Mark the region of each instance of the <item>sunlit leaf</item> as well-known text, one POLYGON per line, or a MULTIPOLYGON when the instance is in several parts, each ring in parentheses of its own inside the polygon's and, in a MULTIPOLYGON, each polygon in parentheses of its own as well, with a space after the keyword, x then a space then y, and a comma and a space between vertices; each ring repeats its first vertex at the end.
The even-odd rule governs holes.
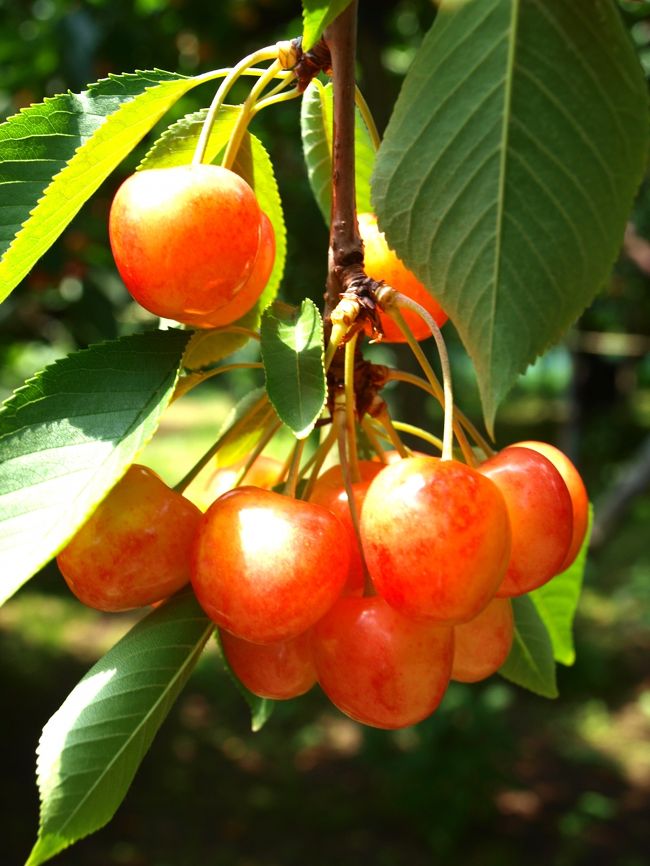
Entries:
POLYGON ((351 0, 302 0, 303 10, 303 25, 302 46, 305 51, 309 50, 320 38, 327 26, 350 4, 351 0))

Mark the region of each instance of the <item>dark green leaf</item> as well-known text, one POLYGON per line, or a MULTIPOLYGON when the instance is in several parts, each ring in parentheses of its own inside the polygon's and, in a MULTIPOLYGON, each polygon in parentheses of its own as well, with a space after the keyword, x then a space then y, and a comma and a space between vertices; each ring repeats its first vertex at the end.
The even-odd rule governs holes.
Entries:
POLYGON ((0 204, 0 301, 16 286, 105 179, 178 98, 202 80, 156 70, 112 77, 95 83, 79 95, 70 93, 57 96, 23 110, 0 126, 0 183, 3 189, 0 204))
POLYGON ((513 646, 509 656, 498 672, 505 678, 516 684, 547 698, 557 698, 556 672, 551 642, 548 632, 533 603, 529 597, 524 595, 512 600, 515 623, 515 632, 513 646))
POLYGON ((122 801, 145 754, 195 665, 215 625, 205 615, 190 592, 169 601, 143 619, 86 674, 44 728, 39 744, 37 770, 41 804, 39 836, 26 866, 39 866, 68 846, 104 826, 112 817, 122 801))
POLYGON ((550 635, 555 660, 565 665, 572 665, 575 660, 572 626, 582 586, 593 517, 593 510, 590 506, 589 526, 582 546, 573 564, 564 572, 556 576, 545 585, 533 591, 530 596, 550 635))
POLYGON ((642 71, 612 0, 466 0, 443 0, 433 27, 425 39, 408 74, 378 155, 373 184, 373 202, 389 244, 441 302, 456 326, 476 366, 487 424, 491 429, 497 407, 520 373, 570 326, 606 280, 617 255, 634 195, 645 169, 648 139, 647 91, 642 71))
POLYGON ((350 4, 351 0, 303 0, 303 25, 302 46, 305 51, 309 50, 320 38, 327 26, 350 4))
POLYGON ((275 701, 257 696, 244 686, 232 669, 225 655, 218 631, 215 634, 221 660, 225 670, 248 705, 251 715, 251 729, 254 733, 260 731, 270 717, 275 706, 275 701))
POLYGON ((5 601, 65 544, 125 471, 153 434, 175 387, 180 360, 190 334, 170 329, 134 336, 94 346, 53 364, 15 393, 0 411, 0 603, 5 601))
POLYGON ((324 406, 326 395, 326 385, 323 358, 323 328, 320 314, 312 301, 305 298, 299 310, 276 304, 269 308, 262 317, 261 330, 261 349, 265 370, 267 393, 279 417, 293 432, 298 439, 304 438, 310 433, 324 406))
MULTIPOLYGON (((302 100, 301 111, 301 127, 304 156, 312 191, 327 224, 329 224, 331 215, 332 136, 332 117, 333 105, 331 84, 324 86, 320 81, 314 80, 306 90, 302 100)), ((361 213, 372 212, 370 193, 370 180, 375 160, 375 152, 370 135, 358 110, 355 122, 355 185, 357 210, 361 213)))

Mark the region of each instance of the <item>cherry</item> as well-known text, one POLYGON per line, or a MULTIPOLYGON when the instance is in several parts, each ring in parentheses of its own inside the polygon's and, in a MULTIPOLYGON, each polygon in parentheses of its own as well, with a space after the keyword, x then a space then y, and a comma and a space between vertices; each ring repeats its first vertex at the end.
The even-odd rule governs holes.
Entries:
MULTIPOLYGON (((329 469, 319 477, 313 489, 309 500, 331 510, 345 527, 349 536, 351 551, 350 565, 344 593, 361 595, 364 591, 365 579, 365 571, 363 559, 353 522, 340 466, 336 465, 329 469)), ((358 516, 360 513, 370 481, 382 470, 382 464, 369 461, 359 461, 359 467, 362 480, 351 484, 358 516)))
POLYGON ((134 464, 103 500, 89 519, 57 557, 59 569, 74 594, 86 605, 105 611, 119 611, 151 604, 165 598, 178 590, 188 582, 190 577, 190 552, 201 516, 200 511, 180 494, 172 490, 151 470, 144 466, 134 464))
POLYGON ((512 531, 512 552, 506 575, 498 591, 498 596, 517 596, 528 592, 544 584, 558 573, 567 555, 573 532, 573 522, 571 498, 565 483, 551 462, 541 454, 528 448, 509 446, 482 464, 479 471, 492 480, 502 493, 507 505, 512 531))
POLYGON ((251 643, 222 630, 220 634, 221 645, 231 669, 246 688, 260 697, 281 700, 297 697, 309 691, 316 682, 316 673, 312 657, 311 636, 309 631, 287 641, 263 645, 251 643))
MULTIPOLYGON (((364 269, 369 276, 378 281, 383 281, 397 291, 407 296, 425 308, 441 327, 447 320, 447 315, 423 285, 388 246, 383 233, 379 230, 376 217, 369 213, 360 213, 358 217, 360 234, 364 244, 364 269)), ((415 313, 407 309, 402 309, 402 314, 417 340, 422 340, 432 335, 425 322, 415 313)), ((402 332, 390 317, 380 311, 381 324, 384 331, 384 342, 406 342, 402 332)))
MULTIPOLYGON (((219 497, 233 488, 245 461, 241 460, 231 466, 214 468, 214 465, 206 471, 202 471, 186 489, 183 494, 204 512, 219 497)), ((270 456, 260 455, 256 459, 246 474, 245 478, 246 486, 254 486, 269 490, 280 481, 283 465, 280 461, 270 456)))
POLYGON ((566 455, 556 447, 547 443, 534 441, 527 441, 516 443, 516 447, 529 448, 542 454, 553 464, 562 477, 568 489, 572 501, 573 523, 573 532, 569 549, 563 562, 559 568, 559 572, 566 570, 574 561, 582 545, 587 531, 589 512, 589 503, 588 494, 583 481, 576 467, 566 455))
POLYGON ((109 222, 110 242, 117 267, 130 293, 144 307, 157 315, 189 324, 203 324, 209 316, 232 301, 245 285, 252 272, 260 245, 262 228, 261 212, 252 188, 238 175, 220 166, 199 164, 140 171, 128 178, 117 191, 111 207, 109 222))
POLYGON ((197 598, 206 612, 219 626, 248 641, 262 644, 288 640, 307 630, 330 608, 343 588, 349 566, 350 548, 347 534, 334 514, 321 506, 287 497, 255 487, 240 487, 223 495, 212 504, 202 519, 193 555, 192 582, 197 598))
POLYGON ((493 597, 505 573, 510 554, 510 527, 505 502, 497 487, 479 472, 455 460, 444 461, 433 457, 412 457, 384 467, 368 487, 361 516, 361 534, 366 563, 376 589, 392 606, 406 616, 453 624, 473 619, 493 597))
POLYGON ((250 275, 245 283, 232 300, 204 317, 194 319, 193 324, 199 327, 219 327, 235 322, 253 307, 266 287, 273 268, 275 257, 275 236, 272 224, 264 212, 261 212, 261 228, 259 248, 250 275))
POLYGON ((449 682, 453 652, 453 628, 414 621, 405 618, 378 596, 361 598, 348 596, 340 598, 313 630, 313 654, 320 685, 331 701, 343 712, 355 720, 377 728, 396 729, 415 724, 430 715, 440 703, 449 682))
POLYGON ((453 680, 469 683, 480 681, 495 673, 507 659, 512 645, 514 633, 514 620, 511 600, 506 598, 494 598, 473 620, 456 626, 454 630, 455 641, 453 663, 451 676, 453 680))

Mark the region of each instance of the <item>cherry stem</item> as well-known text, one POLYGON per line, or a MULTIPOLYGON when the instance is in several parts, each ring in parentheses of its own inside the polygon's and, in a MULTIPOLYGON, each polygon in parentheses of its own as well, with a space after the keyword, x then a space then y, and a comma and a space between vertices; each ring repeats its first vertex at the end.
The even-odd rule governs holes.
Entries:
POLYGON ((242 107, 241 113, 232 132, 221 163, 222 167, 230 169, 235 161, 242 141, 252 118, 252 111, 260 94, 270 81, 274 79, 279 71, 283 68, 281 60, 277 59, 269 66, 266 73, 260 77, 251 89, 242 107))
MULTIPOLYGON (((241 485, 244 479, 257 459, 259 457, 282 426, 281 422, 274 420, 269 426, 256 446, 250 453, 244 465, 238 474, 234 483, 234 487, 241 485)), ((278 477, 278 483, 282 480, 278 477)))
POLYGON ((380 439, 375 432, 374 428, 368 418, 364 417, 361 422, 361 425, 364 432, 369 441, 372 448, 383 464, 387 464, 385 452, 380 439))
POLYGON ((245 414, 226 430, 218 438, 199 460, 179 482, 172 488, 177 492, 182 493, 189 485, 199 473, 210 461, 216 454, 222 446, 227 437, 231 435, 234 431, 244 427, 254 415, 258 413, 269 400, 266 394, 253 404, 253 405, 245 414))
POLYGON ((355 102, 370 136, 373 147, 376 152, 379 148, 381 141, 373 116, 367 103, 359 87, 355 85, 355 102))
POLYGON ((305 445, 305 439, 297 440, 293 448, 286 481, 284 488, 284 494, 292 498, 296 498, 296 490, 299 474, 300 464, 305 445))
POLYGON ((340 323, 334 323, 331 330, 329 339, 324 358, 324 368, 327 373, 333 361, 336 351, 341 344, 349 329, 347 325, 340 323))
POLYGON ((404 307, 419 315, 428 326, 436 343, 441 365, 444 407, 442 460, 453 460, 453 395, 450 363, 445 343, 440 329, 434 319, 425 309, 410 298, 387 287, 378 291, 378 299, 380 304, 387 307, 386 311, 393 317, 415 355, 432 387, 438 381, 419 343, 414 337, 399 308, 404 307))
POLYGON ((251 120, 261 110, 271 105, 286 101, 289 101, 298 97, 302 96, 301 91, 296 87, 289 91, 285 89, 296 80, 293 73, 288 72, 283 79, 273 88, 266 93, 263 98, 257 101, 251 110, 251 120))
POLYGON ((355 361, 355 351, 358 334, 357 332, 345 345, 344 376, 344 388, 346 419, 346 427, 348 446, 348 456, 352 482, 357 482, 361 480, 358 458, 356 431, 356 403, 354 383, 355 361))
MULTIPOLYGON (((491 456, 492 451, 471 422, 459 409, 455 406, 454 419, 454 432, 465 461, 473 467, 476 463, 474 453, 465 435, 466 429, 478 446, 485 452, 487 456, 491 456)), ((423 390, 443 404, 443 393, 440 385, 435 389, 425 380, 413 374, 399 370, 390 370, 387 375, 387 381, 400 381, 411 384, 423 390)))
MULTIPOLYGON (((240 76, 244 74, 258 62, 277 59, 278 55, 278 45, 264 47, 243 58, 225 77, 218 89, 208 110, 192 160, 192 165, 200 164, 204 160, 210 135, 217 115, 224 103, 229 91, 240 76)), ((268 70, 262 72, 261 77, 265 76, 268 70)))
POLYGON ((337 432, 333 424, 328 433, 308 462, 303 468, 303 473, 311 468, 310 477, 301 497, 307 501, 310 497, 322 467, 336 440, 337 432))
POLYGON ((397 431, 407 433, 417 437, 432 445, 437 449, 442 452, 443 447, 443 443, 440 438, 417 426, 404 422, 393 420, 392 423, 394 427, 397 431))
POLYGON ((400 438, 392 422, 386 406, 384 405, 380 412, 375 415, 376 420, 381 424, 394 447, 402 458, 410 457, 410 453, 400 438))

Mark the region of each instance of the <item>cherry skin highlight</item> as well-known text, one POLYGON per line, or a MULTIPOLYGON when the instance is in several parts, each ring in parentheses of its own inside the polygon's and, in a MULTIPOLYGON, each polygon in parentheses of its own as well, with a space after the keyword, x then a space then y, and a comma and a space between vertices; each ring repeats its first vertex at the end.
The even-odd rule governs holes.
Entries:
POLYGON ((246 282, 230 301, 204 317, 198 317, 193 320, 194 326, 202 328, 212 328, 224 326, 235 322, 250 310, 256 303, 266 287, 273 268, 275 257, 275 235, 271 222, 264 212, 261 212, 261 225, 259 249, 250 274, 246 282))
POLYGON ((57 557, 57 564, 70 589, 85 605, 104 611, 120 611, 147 605, 164 599, 184 586, 190 579, 190 553, 201 516, 200 511, 180 494, 172 490, 152 471, 146 467, 134 464, 103 500, 89 519, 57 557))
POLYGON ((261 238, 261 212, 252 188, 237 174, 219 166, 199 164, 140 171, 128 178, 118 190, 112 203, 109 220, 109 235, 115 262, 129 292, 144 307, 157 315, 189 324, 201 321, 233 300, 249 279, 257 257, 261 238))
MULTIPOLYGON (((343 483, 341 467, 337 465, 332 467, 320 476, 314 486, 310 501, 327 508, 335 514, 346 529, 350 540, 351 553, 350 564, 344 594, 359 595, 363 594, 365 583, 365 571, 362 553, 352 519, 347 494, 343 483)), ((382 464, 369 461, 359 461, 360 474, 363 480, 351 483, 358 516, 360 515, 367 490, 371 480, 382 470, 382 464)))
POLYGON ((316 673, 312 657, 311 636, 309 631, 287 641, 263 645, 250 643, 223 630, 220 633, 220 640, 226 658, 233 672, 244 686, 260 697, 278 700, 287 700, 301 695, 310 690, 316 681, 316 673))
POLYGON ((477 682, 486 678, 498 671, 509 655, 514 637, 514 621, 511 601, 507 598, 494 598, 475 618, 454 628, 455 643, 451 679, 467 683, 477 682))
POLYGON ((442 623, 454 624, 472 619, 488 604, 502 581, 510 556, 510 527, 504 498, 495 485, 479 472, 455 460, 444 461, 433 457, 412 457, 384 467, 368 487, 361 517, 361 537, 368 570, 378 593, 393 607, 405 616, 442 623))
POLYGON ((506 502, 512 530, 512 552, 506 575, 496 595, 503 597, 519 596, 541 586, 558 573, 567 555, 573 532, 573 513, 570 494, 562 478, 551 462, 538 452, 525 448, 509 446, 482 464, 479 471, 492 480, 502 493, 506 502))
POLYGON ((192 584, 196 595, 205 612, 221 627, 247 641, 263 644, 292 639, 309 628, 326 613, 343 589, 349 566, 350 548, 347 534, 334 514, 321 506, 305 502, 253 487, 240 487, 223 495, 212 504, 202 519, 192 557, 192 584))
MULTIPOLYGON (((440 328, 447 320, 447 315, 423 285, 388 246, 383 233, 379 230, 376 217, 369 213, 360 213, 358 217, 359 229, 364 245, 364 268, 368 276, 378 281, 383 281, 392 288, 412 299, 428 311, 440 328)), ((431 336, 431 331, 419 315, 407 309, 402 309, 401 312, 417 340, 421 340, 431 336)), ((389 316, 380 311, 380 318, 384 333, 384 342, 406 342, 399 328, 389 316)))
POLYGON ((313 652, 319 682, 326 695, 343 712, 357 721, 377 728, 396 729, 415 724, 427 717, 437 708, 449 683, 453 652, 453 628, 409 620, 393 609, 379 596, 358 598, 349 596, 340 598, 327 614, 313 629, 313 652))
POLYGON ((564 560, 559 569, 560 572, 566 570, 574 561, 583 543, 587 531, 589 514, 589 503, 588 494, 581 476, 573 463, 561 450, 547 443, 534 441, 517 442, 515 447, 522 447, 534 450, 546 457, 555 467, 562 477, 568 489, 572 501, 573 521, 573 532, 569 549, 564 560))

